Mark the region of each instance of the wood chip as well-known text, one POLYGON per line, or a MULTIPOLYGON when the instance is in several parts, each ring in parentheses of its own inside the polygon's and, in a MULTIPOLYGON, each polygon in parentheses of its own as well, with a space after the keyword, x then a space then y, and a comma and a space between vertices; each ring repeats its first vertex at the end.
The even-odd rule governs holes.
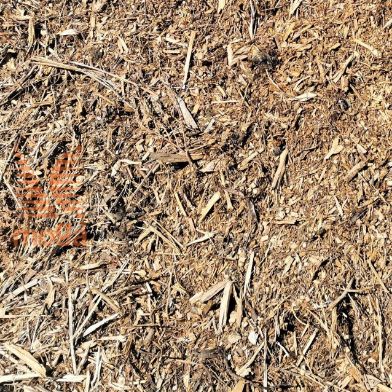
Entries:
POLYGON ((302 94, 295 97, 289 99, 292 101, 306 102, 317 97, 317 93, 310 92, 306 92, 302 94))
MULTIPOLYGON (((154 153, 149 154, 151 159, 159 161, 163 163, 173 164, 178 163, 187 163, 189 162, 189 158, 187 154, 179 153, 171 153, 158 152, 154 153)), ((190 153, 189 155, 192 161, 195 161, 203 159, 203 154, 199 153, 190 153)))
POLYGON ((334 83, 337 83, 344 74, 345 73, 347 68, 356 57, 356 54, 351 54, 347 59, 342 65, 338 72, 334 75, 332 79, 334 83))
POLYGON ((233 282, 231 281, 227 281, 227 282, 224 289, 223 294, 221 301, 219 316, 219 326, 218 330, 222 333, 223 328, 226 324, 228 315, 230 298, 231 298, 233 282))
POLYGON ((188 76, 193 47, 196 35, 196 32, 192 30, 188 46, 188 48, 186 60, 184 68, 184 75, 183 84, 182 88, 185 89, 186 84, 188 76))
POLYGON ((200 292, 196 294, 190 299, 190 303, 194 304, 194 303, 198 302, 203 303, 207 301, 216 295, 225 288, 229 280, 224 280, 214 285, 204 292, 200 292))
POLYGON ((221 196, 220 192, 216 192, 210 199, 206 206, 201 210, 201 214, 199 220, 199 222, 202 222, 213 207, 217 201, 221 198, 221 196))
POLYGON ((75 29, 66 29, 68 30, 64 30, 58 33, 57 34, 61 36, 68 36, 77 35, 80 33, 75 29))
POLYGON ((353 180, 358 174, 358 173, 366 167, 368 162, 367 160, 363 160, 358 163, 347 173, 346 177, 346 181, 349 182, 353 180))
POLYGON ((218 13, 222 11, 224 8, 226 4, 226 0, 218 0, 218 9, 217 11, 218 13))
POLYGON ((257 0, 153 1, 80 0, 76 1, 0 0, 0 325, 0 389, 30 392, 72 391, 202 391, 265 392, 281 390, 391 392, 392 373, 390 341, 391 319, 392 148, 389 138, 392 121, 391 46, 392 0, 363 1, 257 0), (80 152, 68 198, 51 183, 70 175, 56 164, 80 145, 80 152), (87 234, 84 243, 62 246, 60 232, 72 237, 84 225, 87 234), (21 209, 42 210, 54 210, 53 218, 40 218, 21 209), (74 205, 75 215, 66 209, 74 205))
POLYGON ((119 315, 118 314, 114 314, 110 316, 105 318, 102 320, 92 325, 88 328, 86 330, 83 334, 83 337, 85 337, 92 333, 106 324, 118 318, 119 315))
POLYGON ((386 29, 388 29, 391 25, 392 27, 392 18, 388 20, 385 24, 383 28, 386 29))
POLYGON ((332 146, 330 150, 327 155, 326 155, 324 159, 327 160, 332 156, 338 154, 342 151, 344 147, 341 145, 339 145, 339 138, 335 138, 332 144, 332 146))
POLYGON ((291 0, 290 8, 289 13, 290 16, 292 16, 296 11, 301 4, 303 0, 291 0))
POLYGON ((264 347, 264 343, 262 343, 256 350, 249 360, 241 367, 236 369, 236 371, 237 375, 241 377, 245 377, 249 375, 251 372, 250 366, 252 365, 255 360, 257 356, 264 347))
POLYGON ((287 157, 288 155, 288 149, 286 148, 281 154, 279 160, 279 164, 274 176, 272 183, 272 189, 275 189, 281 181, 283 177, 285 170, 287 157))
POLYGON ((197 238, 197 239, 192 241, 187 244, 186 243, 186 247, 199 243, 206 241, 214 237, 216 233, 214 232, 210 232, 208 233, 204 233, 206 234, 201 237, 197 238))
POLYGON ((181 112, 185 122, 187 126, 195 130, 198 129, 198 126, 185 104, 184 100, 181 99, 183 98, 177 97, 177 101, 181 112))
POLYGON ((378 384, 377 387, 379 391, 380 392, 392 392, 392 388, 386 386, 381 384, 378 384))
POLYGON ((251 274, 252 276, 253 265, 255 253, 252 251, 249 256, 249 259, 245 277, 244 282, 244 286, 243 293, 244 297, 245 297, 250 284, 251 274))
POLYGON ((233 389, 232 388, 230 392, 243 392, 245 385, 245 381, 244 379, 240 379, 236 384, 234 388, 233 389))
POLYGON ((354 39, 354 43, 355 41, 356 43, 370 51, 375 57, 381 57, 381 53, 380 51, 376 49, 372 46, 364 42, 359 39, 354 39))
POLYGON ((248 167, 250 162, 257 157, 259 153, 256 151, 251 154, 240 163, 239 168, 240 170, 244 170, 248 167))

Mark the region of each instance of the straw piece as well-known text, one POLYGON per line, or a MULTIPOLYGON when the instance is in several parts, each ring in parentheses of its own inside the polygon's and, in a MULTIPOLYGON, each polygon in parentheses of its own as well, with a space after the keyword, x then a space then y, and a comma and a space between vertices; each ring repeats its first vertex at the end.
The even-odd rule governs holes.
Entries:
POLYGON ((205 207, 201 210, 201 214, 199 220, 199 222, 202 222, 213 207, 216 203, 216 202, 220 200, 221 196, 220 192, 216 192, 210 199, 205 207))
POLYGON ((4 348, 12 354, 14 355, 31 369, 32 371, 36 373, 41 377, 45 377, 46 375, 46 371, 45 367, 38 362, 31 354, 22 348, 10 343, 5 343, 4 348))
POLYGON ((188 77, 190 64, 192 53, 192 51, 196 35, 196 32, 192 30, 188 46, 187 55, 185 64, 184 69, 184 76, 182 88, 185 89, 186 84, 188 77))
POLYGON ((28 380, 41 377, 41 375, 40 374, 31 372, 32 373, 16 374, 0 375, 0 384, 11 383, 15 383, 21 381, 28 380))
POLYGON ((207 301, 216 295, 225 288, 229 281, 228 280, 224 280, 214 285, 204 292, 200 292, 196 294, 191 298, 190 299, 190 303, 193 304, 197 302, 203 303, 207 301))

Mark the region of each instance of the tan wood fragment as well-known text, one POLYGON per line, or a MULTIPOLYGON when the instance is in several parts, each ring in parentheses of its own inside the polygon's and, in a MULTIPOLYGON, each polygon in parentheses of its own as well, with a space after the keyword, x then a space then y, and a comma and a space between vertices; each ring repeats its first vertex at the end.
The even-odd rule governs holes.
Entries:
POLYGON ((368 160, 363 160, 358 163, 347 173, 346 177, 346 181, 349 182, 353 180, 361 170, 363 170, 366 166, 368 162, 366 161, 368 160))
POLYGON ((192 51, 196 35, 196 32, 192 30, 188 46, 188 48, 186 60, 184 68, 184 75, 183 84, 182 88, 185 89, 186 84, 189 72, 190 62, 191 61, 192 51))
POLYGON ((204 292, 200 292, 196 294, 191 298, 190 299, 190 303, 193 304, 197 302, 203 303, 207 301, 216 295, 225 288, 229 280, 225 280, 220 282, 214 285, 204 292))
POLYGON ((281 181, 283 177, 285 170, 287 157, 288 155, 288 149, 286 148, 281 154, 279 160, 279 164, 274 176, 272 183, 272 189, 275 189, 281 181))
POLYGON ((217 201, 221 198, 221 196, 220 192, 216 192, 210 199, 205 207, 201 210, 201 214, 199 220, 199 222, 202 222, 213 207, 217 201))
POLYGON ((231 298, 233 282, 232 281, 228 281, 225 286, 222 297, 219 315, 219 325, 218 330, 221 332, 223 329, 227 322, 229 307, 230 298, 231 298))
MULTIPOLYGON (((150 155, 150 159, 159 161, 163 163, 187 163, 189 160, 188 156, 184 153, 171 153, 157 152, 155 153, 151 153, 150 155)), ((192 161, 195 161, 203 159, 203 154, 199 153, 189 153, 190 157, 192 161)))

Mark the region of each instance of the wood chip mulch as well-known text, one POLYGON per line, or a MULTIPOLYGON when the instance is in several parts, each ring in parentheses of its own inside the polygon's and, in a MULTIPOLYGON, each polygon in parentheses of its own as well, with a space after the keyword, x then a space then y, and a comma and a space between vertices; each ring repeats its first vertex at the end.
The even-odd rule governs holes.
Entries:
MULTIPOLYGON (((0 4, 0 391, 86 391, 218 391, 241 392, 290 391, 365 391, 392 392, 392 269, 391 238, 392 140, 392 3, 388 0, 360 1, 264 0, 8 0, 0 4), (43 189, 58 156, 81 147, 74 195, 83 206, 88 239, 86 246, 15 246, 10 239, 13 232, 26 224, 16 190, 19 183, 16 150, 26 156, 43 189)), ((79 220, 60 212, 56 219, 37 219, 29 222, 37 230, 79 220)))

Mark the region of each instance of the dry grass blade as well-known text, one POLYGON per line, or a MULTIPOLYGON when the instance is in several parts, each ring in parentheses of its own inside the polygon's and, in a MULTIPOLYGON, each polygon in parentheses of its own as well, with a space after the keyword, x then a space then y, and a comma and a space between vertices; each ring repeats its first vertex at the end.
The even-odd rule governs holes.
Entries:
POLYGON ((192 53, 192 51, 196 35, 196 32, 192 30, 188 46, 188 48, 186 60, 184 68, 184 75, 183 84, 182 88, 185 89, 186 84, 188 77, 191 59, 192 53))
POLYGON ((119 99, 123 99, 118 91, 119 90, 110 80, 106 79, 99 75, 100 74, 107 75, 123 82, 131 84, 138 88, 140 88, 148 93, 153 96, 157 96, 154 92, 149 89, 144 88, 129 80, 109 72, 93 67, 84 64, 78 63, 70 64, 64 63, 41 57, 33 57, 32 62, 38 65, 47 66, 55 68, 62 69, 79 73, 83 74, 87 76, 96 81, 104 87, 109 89, 113 91, 119 99))
POLYGON ((316 329, 310 337, 304 348, 301 356, 298 360, 296 364, 298 366, 299 366, 305 357, 310 348, 314 341, 319 331, 316 329))
POLYGON ((59 382, 76 383, 80 383, 85 381, 87 377, 88 376, 82 375, 78 375, 68 374, 56 380, 59 382))
POLYGON ((22 348, 15 345, 13 344, 7 343, 3 345, 5 349, 15 356, 41 377, 45 377, 46 375, 46 371, 45 367, 38 362, 31 354, 22 348))
POLYGON ((10 383, 12 384, 17 382, 20 381, 28 380, 41 377, 41 375, 37 373, 27 373, 23 374, 19 374, 1 375, 0 378, 0 384, 6 384, 10 383))
POLYGON ((88 328, 86 330, 83 334, 83 337, 85 337, 92 333, 106 324, 118 318, 119 315, 118 314, 114 314, 92 325, 88 328))
POLYGON ((229 281, 228 280, 224 280, 224 281, 218 283, 214 285, 204 292, 200 292, 196 294, 191 298, 190 299, 190 303, 194 304, 194 303, 198 302, 203 303, 207 301, 216 295, 225 288, 229 281))

